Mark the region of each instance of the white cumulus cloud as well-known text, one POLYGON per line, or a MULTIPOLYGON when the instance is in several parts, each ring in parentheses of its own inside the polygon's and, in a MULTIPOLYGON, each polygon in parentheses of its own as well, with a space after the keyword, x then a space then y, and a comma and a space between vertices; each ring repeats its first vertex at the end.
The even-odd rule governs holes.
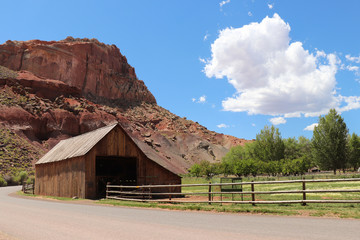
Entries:
POLYGON ((274 125, 284 124, 286 123, 286 119, 285 119, 282 117, 274 117, 276 118, 271 118, 269 121, 274 125))
POLYGON ((206 96, 204 95, 200 97, 198 101, 200 103, 205 103, 206 101, 206 96))
POLYGON ((360 56, 358 57, 350 56, 352 55, 348 54, 344 57, 349 61, 357 63, 360 63, 360 56))
POLYGON ((355 72, 359 70, 359 67, 357 66, 347 66, 346 68, 350 71, 355 71, 355 72))
POLYGON ((338 108, 342 103, 346 103, 336 91, 336 75, 340 60, 333 54, 327 54, 321 50, 311 53, 303 47, 303 43, 296 41, 291 43, 289 34, 291 29, 289 24, 284 21, 277 13, 271 17, 266 17, 260 22, 254 22, 239 28, 228 28, 221 30, 218 37, 211 46, 211 59, 207 61, 204 71, 207 77, 227 78, 229 83, 236 89, 236 93, 222 102, 224 110, 236 112, 246 112, 250 114, 261 114, 285 117, 316 116, 327 113, 330 108, 338 108))
POLYGON ((318 123, 314 123, 304 128, 305 131, 313 131, 316 125, 317 127, 318 125, 318 123))
POLYGON ((341 113, 344 112, 355 109, 360 109, 360 96, 355 96, 343 97, 342 95, 341 100, 341 101, 345 102, 346 105, 337 108, 337 111, 341 113))
POLYGON ((219 128, 227 128, 230 126, 223 123, 220 124, 216 126, 219 128))
POLYGON ((208 33, 204 36, 203 40, 206 41, 210 35, 208 33))
POLYGON ((268 4, 268 8, 271 9, 273 9, 274 5, 275 4, 268 4))
POLYGON ((203 95, 197 99, 196 98, 192 98, 192 102, 201 103, 206 103, 206 95, 203 95))
POLYGON ((225 0, 219 3, 221 9, 225 4, 231 3, 230 2, 230 0, 225 0))
POLYGON ((203 58, 199 57, 199 61, 202 63, 206 63, 206 60, 203 58))

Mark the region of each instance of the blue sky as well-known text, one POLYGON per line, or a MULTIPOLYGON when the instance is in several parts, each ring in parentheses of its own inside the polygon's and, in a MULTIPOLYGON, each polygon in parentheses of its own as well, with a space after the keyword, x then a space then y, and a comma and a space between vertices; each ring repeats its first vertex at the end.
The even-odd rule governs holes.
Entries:
POLYGON ((283 137, 312 136, 311 125, 318 122, 318 115, 326 113, 332 106, 341 113, 351 133, 360 133, 359 117, 360 113, 360 50, 358 24, 360 20, 360 2, 347 0, 343 1, 277 0, 272 1, 248 0, 189 0, 175 1, 163 0, 151 1, 147 0, 117 1, 65 1, 15 0, 2 2, 2 15, 0 41, 37 39, 46 40, 61 40, 68 36, 94 38, 108 44, 115 44, 127 58, 129 63, 135 68, 138 78, 144 81, 156 98, 159 105, 182 117, 196 121, 212 130, 242 138, 253 139, 265 125, 275 124, 280 130, 283 137))

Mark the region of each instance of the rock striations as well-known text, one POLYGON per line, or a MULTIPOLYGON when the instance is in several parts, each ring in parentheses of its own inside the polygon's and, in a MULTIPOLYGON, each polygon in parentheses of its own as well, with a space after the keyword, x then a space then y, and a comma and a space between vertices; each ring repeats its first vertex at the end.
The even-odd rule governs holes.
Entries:
MULTIPOLYGON (((148 90, 143 81, 137 79, 134 68, 129 65, 116 46, 103 44, 94 39, 75 39, 69 36, 66 40, 49 42, 34 40, 24 42, 8 41, 0 46, 0 128, 9 131, 19 139, 23 139, 39 152, 44 153, 62 139, 90 131, 114 122, 119 122, 134 137, 144 142, 179 167, 185 170, 194 163, 202 160, 219 161, 231 147, 235 145, 243 144, 248 141, 217 133, 209 130, 197 123, 180 117, 157 105, 154 97, 148 90)), ((1 172, 8 172, 15 165, 10 161, 0 159, 1 172)), ((37 155, 21 159, 28 159, 25 165, 29 166, 38 159, 37 155)), ((7 150, 0 147, 0 155, 7 150)), ((31 150, 24 151, 24 155, 31 150)))
POLYGON ((129 65, 126 58, 115 45, 106 45, 94 39, 76 39, 69 37, 61 41, 46 41, 34 40, 22 42, 14 41, 8 41, 4 44, 0 46, 0 65, 16 71, 21 71, 23 70, 31 72, 35 75, 47 79, 59 80, 68 85, 80 89, 83 96, 97 103, 103 103, 115 106, 127 107, 137 105, 143 102, 152 104, 156 103, 154 96, 149 92, 143 81, 137 79, 134 68, 129 65))

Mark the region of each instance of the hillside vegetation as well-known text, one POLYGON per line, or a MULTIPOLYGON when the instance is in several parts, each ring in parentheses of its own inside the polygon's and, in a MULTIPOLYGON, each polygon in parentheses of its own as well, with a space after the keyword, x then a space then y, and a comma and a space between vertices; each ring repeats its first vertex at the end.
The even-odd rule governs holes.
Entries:
POLYGON ((16 72, 9 69, 0 65, 0 79, 2 79, 11 78, 9 79, 15 78, 17 77, 17 73, 16 72))
POLYGON ((19 172, 23 171, 32 172, 33 170, 32 164, 34 160, 39 158, 43 153, 37 149, 13 132, 5 127, 0 125, 0 178, 2 175, 5 179, 7 175, 8 176, 16 176, 19 172))

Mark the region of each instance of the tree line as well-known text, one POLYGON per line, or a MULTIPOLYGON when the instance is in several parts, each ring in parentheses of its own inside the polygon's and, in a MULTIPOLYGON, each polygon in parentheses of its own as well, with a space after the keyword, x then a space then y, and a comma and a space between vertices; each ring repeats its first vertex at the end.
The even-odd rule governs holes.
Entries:
POLYGON ((302 175, 310 169, 315 167, 324 170, 332 170, 335 175, 337 170, 351 168, 355 170, 360 166, 360 137, 354 133, 350 136, 349 131, 342 117, 337 113, 335 109, 331 109, 328 114, 323 117, 319 117, 318 125, 314 128, 311 140, 305 137, 283 139, 278 128, 266 126, 256 136, 256 140, 243 146, 235 146, 224 156, 221 162, 211 163, 207 161, 202 161, 193 165, 189 170, 190 175, 198 177, 203 176, 210 177, 221 174, 225 175, 248 176, 256 176, 262 174, 273 175, 302 175))

